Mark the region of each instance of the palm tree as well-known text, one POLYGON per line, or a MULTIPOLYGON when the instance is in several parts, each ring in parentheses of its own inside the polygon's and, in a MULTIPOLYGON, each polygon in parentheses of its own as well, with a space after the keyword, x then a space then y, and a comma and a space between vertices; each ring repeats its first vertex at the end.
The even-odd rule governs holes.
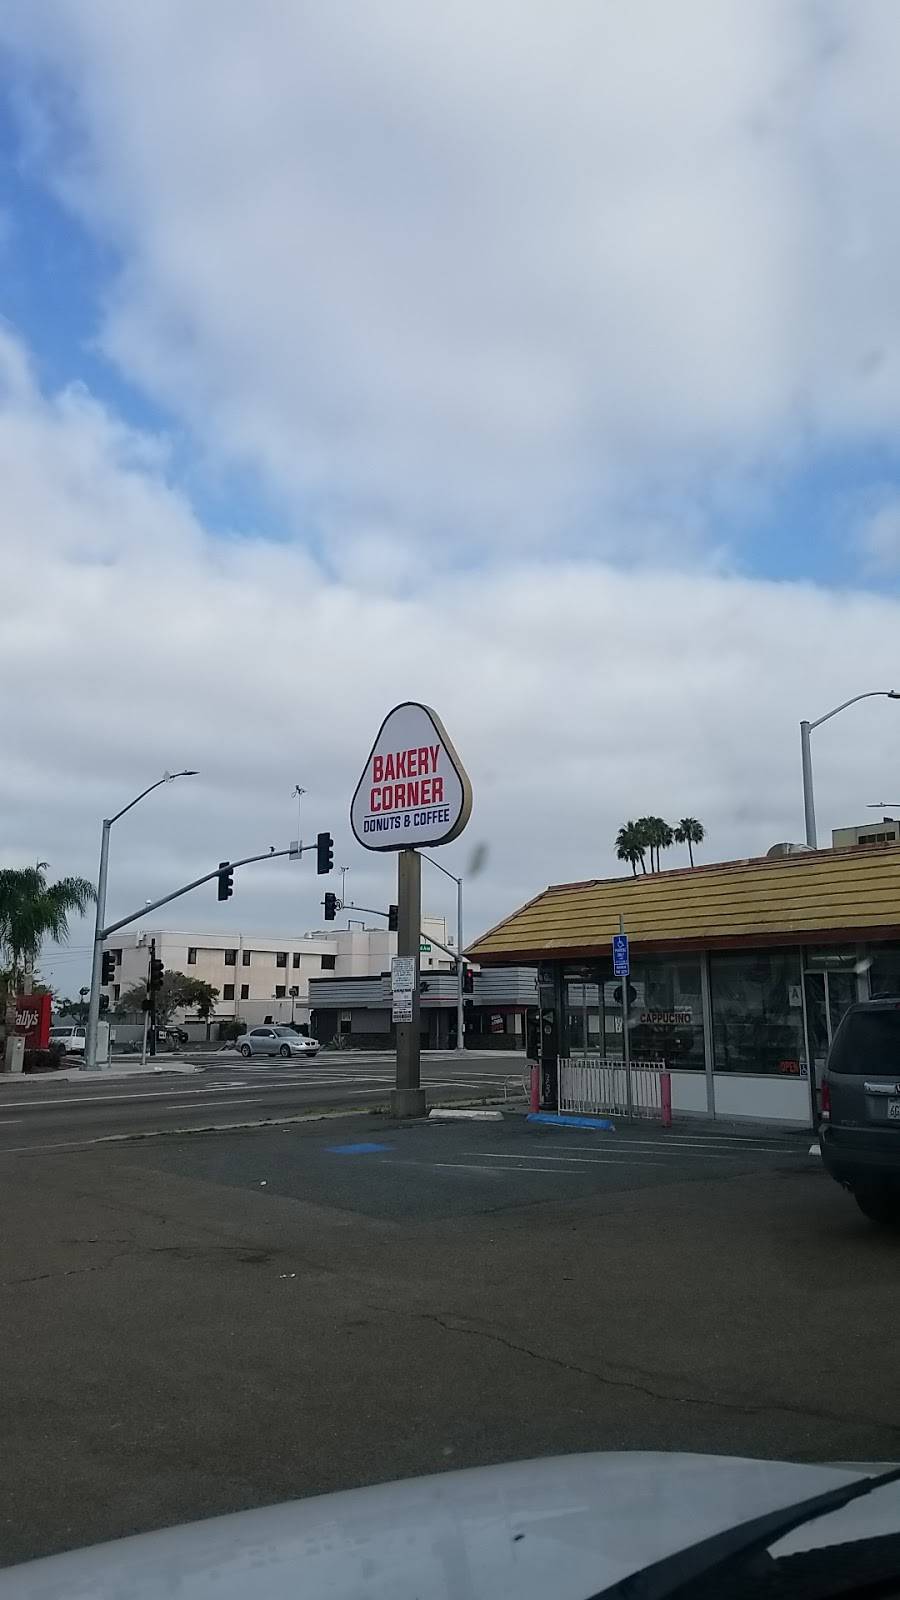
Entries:
POLYGON ((651 871, 657 872, 661 870, 660 851, 673 845, 675 834, 671 827, 663 818, 656 816, 646 816, 638 819, 635 825, 643 848, 649 850, 651 871))
POLYGON ((703 843, 705 835, 705 830, 702 824, 696 819, 688 817, 681 819, 674 832, 674 840, 681 844, 686 843, 689 849, 690 865, 694 867, 693 846, 703 843))
POLYGON ((630 820, 620 827, 616 839, 616 855, 619 860, 627 861, 631 864, 633 875, 637 876, 637 861, 641 863, 642 871, 646 872, 645 853, 645 843, 641 832, 637 824, 630 820))
POLYGON ((635 825, 642 852, 642 860, 644 850, 650 853, 650 870, 655 871, 654 859, 655 839, 655 819, 649 815, 637 819, 635 825))
POLYGON ((674 832, 672 828, 663 818, 654 818, 656 833, 657 870, 661 870, 660 855, 661 849, 667 849, 671 847, 674 841, 674 832))
POLYGON ((29 993, 34 967, 46 937, 63 944, 68 939, 68 919, 73 914, 83 915, 95 896, 94 886, 87 879, 71 876, 50 884, 46 877, 47 862, 39 862, 33 867, 0 870, 0 959, 11 967, 13 993, 20 982, 29 993))

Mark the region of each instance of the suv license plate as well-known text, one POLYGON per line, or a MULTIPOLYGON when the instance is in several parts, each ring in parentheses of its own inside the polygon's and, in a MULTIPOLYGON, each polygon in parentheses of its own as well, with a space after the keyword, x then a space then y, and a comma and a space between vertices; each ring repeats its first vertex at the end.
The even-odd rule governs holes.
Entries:
POLYGON ((900 1121, 900 1100, 890 1100, 887 1105, 887 1120, 900 1121))

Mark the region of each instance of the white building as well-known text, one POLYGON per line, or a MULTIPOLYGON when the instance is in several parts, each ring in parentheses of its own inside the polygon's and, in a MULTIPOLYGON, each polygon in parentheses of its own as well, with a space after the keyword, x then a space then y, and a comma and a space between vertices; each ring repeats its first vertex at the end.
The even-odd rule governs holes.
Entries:
MULTIPOLYGON (((352 923, 345 928, 311 932, 299 936, 208 933, 147 928, 113 935, 103 946, 115 955, 115 980, 103 990, 113 1008, 128 989, 147 980, 151 940, 155 940, 156 955, 166 971, 177 971, 212 985, 219 993, 212 1016, 214 1020, 237 1018, 250 1024, 265 1020, 309 1022, 308 987, 310 977, 373 977, 389 970, 391 957, 396 954, 397 935, 384 928, 371 928, 352 923)), ((420 959, 422 971, 450 971, 451 959, 438 946, 451 946, 444 917, 423 917, 420 959)))
POLYGON ((885 816, 879 821, 874 821, 855 826, 836 829, 832 830, 832 846, 836 850, 874 845, 892 845, 900 842, 900 823, 892 817, 885 816))

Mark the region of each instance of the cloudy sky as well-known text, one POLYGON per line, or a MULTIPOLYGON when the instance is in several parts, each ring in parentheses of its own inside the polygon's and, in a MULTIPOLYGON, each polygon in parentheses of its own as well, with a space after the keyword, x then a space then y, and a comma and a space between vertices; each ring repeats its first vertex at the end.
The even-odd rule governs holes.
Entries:
MULTIPOLYGON (((295 831, 294 784, 304 786, 304 833, 330 827, 356 899, 377 906, 393 898, 390 862, 351 843, 347 807, 373 733, 392 702, 421 697, 439 709, 474 780, 474 819, 444 860, 458 871, 484 843, 487 863, 466 896, 470 937, 550 881, 611 873, 616 825, 637 812, 698 816, 708 828, 705 860, 756 853, 803 832, 797 724, 856 692, 900 684, 900 292, 897 288, 900 11, 891 1, 497 0, 439 8, 409 0, 255 1, 32 0, 0 9, 0 680, 3 684, 0 861, 95 876, 100 820, 167 767, 196 766, 201 776, 160 791, 114 831, 109 913, 118 915, 226 858, 286 843, 295 831)), ((900 802, 900 712, 874 699, 814 735, 820 831, 866 819, 869 802, 900 802)), ((296 932, 319 924, 322 883, 308 866, 271 865, 242 876, 226 909, 204 890, 162 919, 167 926, 296 932)), ((52 974, 64 990, 84 977, 87 935, 80 926, 52 974)), ((426 904, 450 911, 449 884, 434 873, 426 904)))

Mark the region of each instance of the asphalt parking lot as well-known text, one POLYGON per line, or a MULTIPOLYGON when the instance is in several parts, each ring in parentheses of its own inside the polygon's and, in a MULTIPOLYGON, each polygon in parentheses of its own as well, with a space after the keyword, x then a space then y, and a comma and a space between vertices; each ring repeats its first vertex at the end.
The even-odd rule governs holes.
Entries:
POLYGON ((633 1129, 605 1135, 530 1126, 518 1115, 500 1123, 397 1126, 374 1114, 224 1133, 164 1135, 76 1150, 4 1155, 0 1168, 4 1447, 0 1469, 0 1554, 6 1562, 207 1515, 390 1478, 575 1450, 682 1450, 814 1460, 890 1460, 900 1457, 900 1380, 884 1354, 894 1347, 900 1241, 871 1227, 809 1155, 809 1138, 723 1129, 633 1129))
POLYGON ((347 1210, 368 1217, 419 1222, 582 1200, 594 1195, 736 1176, 766 1168, 774 1174, 807 1170, 810 1136, 725 1131, 619 1127, 614 1134, 529 1123, 517 1114, 499 1121, 477 1120, 390 1126, 382 1117, 352 1124, 295 1125, 254 1137, 227 1134, 205 1141, 172 1139, 131 1147, 130 1160, 187 1178, 255 1190, 264 1187, 285 1198, 347 1210))

